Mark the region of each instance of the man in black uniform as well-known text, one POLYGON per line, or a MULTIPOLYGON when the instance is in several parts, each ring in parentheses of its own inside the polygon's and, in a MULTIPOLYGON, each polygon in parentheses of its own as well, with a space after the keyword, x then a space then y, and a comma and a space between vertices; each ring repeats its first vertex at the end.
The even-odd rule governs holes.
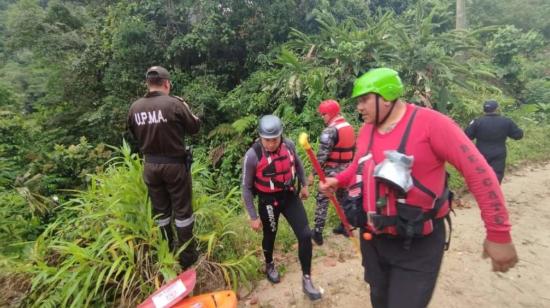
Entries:
POLYGON ((517 140, 523 138, 523 130, 519 128, 513 120, 498 114, 498 103, 493 100, 489 100, 484 103, 483 107, 485 115, 477 119, 473 120, 465 130, 466 135, 471 139, 476 139, 476 146, 492 168, 496 174, 500 184, 504 175, 506 155, 506 141, 507 137, 517 140))
POLYGON ((169 95, 171 87, 170 74, 165 68, 158 66, 153 66, 146 71, 147 94, 133 103, 129 111, 127 122, 130 131, 140 144, 140 150, 143 154, 145 162, 143 175, 153 207, 153 214, 156 218, 156 222, 167 240, 171 248, 176 248, 188 242, 190 242, 179 257, 179 264, 185 269, 192 265, 198 258, 194 242, 192 241, 194 220, 192 205, 192 184, 189 160, 190 156, 185 146, 184 136, 198 133, 200 126, 200 120, 191 111, 187 103, 180 98, 169 95), (174 219, 179 246, 175 244, 171 223, 172 211, 174 215, 174 219))

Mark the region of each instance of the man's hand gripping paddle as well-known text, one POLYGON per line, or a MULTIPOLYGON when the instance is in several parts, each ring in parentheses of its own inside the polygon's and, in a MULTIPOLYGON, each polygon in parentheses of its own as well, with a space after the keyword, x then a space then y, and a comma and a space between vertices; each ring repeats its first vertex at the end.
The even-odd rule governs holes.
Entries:
MULTIPOLYGON (((309 143, 307 133, 301 133, 299 137, 299 142, 302 147, 306 152, 309 159, 313 167, 318 175, 321 182, 325 182, 325 174, 318 161, 309 143)), ((354 245, 358 253, 360 252, 358 238, 354 237, 351 225, 349 223, 338 201, 333 194, 329 194, 328 197, 335 209, 341 221, 348 236, 354 245)))

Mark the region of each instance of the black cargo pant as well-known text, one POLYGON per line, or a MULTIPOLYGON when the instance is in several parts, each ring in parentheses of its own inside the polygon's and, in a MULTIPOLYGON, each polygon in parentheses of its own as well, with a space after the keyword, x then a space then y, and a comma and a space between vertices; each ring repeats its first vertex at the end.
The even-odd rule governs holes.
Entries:
MULTIPOLYGON (((192 181, 190 172, 188 172, 185 163, 150 163, 146 162, 144 165, 144 179, 153 206, 152 213, 156 217, 156 223, 160 227, 170 246, 174 249, 182 245, 192 239, 194 220, 192 205, 192 181), (172 212, 174 215, 174 221, 178 238, 178 244, 175 244, 172 233, 171 223, 172 212)), ((180 264, 184 267, 189 266, 196 258, 196 254, 194 242, 190 242, 187 247, 180 255, 180 264)))
POLYGON ((372 308, 422 308, 427 307, 433 293, 443 256, 445 241, 445 228, 442 218, 434 223, 434 231, 427 237, 413 239, 409 250, 404 249, 403 239, 382 235, 374 237, 369 242, 361 238, 361 245, 362 263, 365 269, 364 276, 365 281, 370 284, 372 308))
POLYGON ((505 152, 503 153, 499 153, 491 155, 487 155, 482 153, 486 159, 488 163, 494 171, 496 175, 499 182, 500 183, 501 183, 504 176, 505 168, 506 157, 506 153, 505 152))
POLYGON ((157 164, 153 163, 145 163, 144 168, 144 179, 153 207, 153 216, 159 215, 157 222, 161 226, 169 223, 173 211, 176 225, 184 226, 190 223, 188 220, 192 217, 193 212, 191 203, 192 197, 192 183, 191 174, 188 172, 184 163, 157 164))
POLYGON ((259 194, 259 207, 258 211, 263 227, 263 234, 262 247, 267 264, 273 262, 273 252, 280 214, 285 217, 292 229, 298 241, 298 254, 303 274, 310 275, 312 254, 311 232, 309 227, 306 213, 302 202, 294 192, 278 192, 280 193, 263 194, 259 194))

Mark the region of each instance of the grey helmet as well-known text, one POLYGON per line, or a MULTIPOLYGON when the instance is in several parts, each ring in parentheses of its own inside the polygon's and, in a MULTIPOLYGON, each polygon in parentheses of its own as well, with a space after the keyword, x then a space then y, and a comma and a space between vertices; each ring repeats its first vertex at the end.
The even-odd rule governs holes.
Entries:
POLYGON ((277 116, 271 115, 264 115, 259 121, 258 132, 261 138, 274 138, 278 137, 282 134, 283 130, 283 126, 281 120, 277 116))

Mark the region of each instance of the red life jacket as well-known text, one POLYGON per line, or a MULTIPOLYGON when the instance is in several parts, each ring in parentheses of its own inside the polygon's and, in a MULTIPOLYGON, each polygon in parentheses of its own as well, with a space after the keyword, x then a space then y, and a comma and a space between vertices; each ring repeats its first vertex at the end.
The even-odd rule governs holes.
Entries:
POLYGON ((295 158, 295 154, 283 140, 276 152, 266 152, 258 141, 253 146, 258 158, 258 163, 256 169, 254 184, 255 189, 259 192, 267 193, 271 193, 283 191, 293 191, 296 177, 295 158))
MULTIPOLYGON (((442 218, 447 219, 450 227, 450 220, 448 214, 451 205, 452 193, 448 188, 446 179, 443 192, 438 196, 413 177, 413 183, 415 187, 432 198, 433 202, 429 204, 419 205, 407 204, 407 195, 400 195, 393 190, 391 186, 376 180, 373 175, 376 164, 370 151, 373 137, 371 133, 371 142, 365 155, 359 158, 357 171, 348 188, 346 200, 352 204, 343 204, 344 208, 356 209, 362 208, 364 212, 359 215, 355 211, 354 216, 367 216, 356 220, 361 222, 361 226, 376 234, 382 233, 401 236, 406 239, 404 243, 405 247, 409 247, 413 238, 429 235, 433 230, 433 221, 442 218), (438 217, 438 214, 443 208, 446 213, 445 217, 438 217), (372 193, 376 196, 375 203, 371 202, 372 193), (363 194, 367 195, 365 200, 363 194)), ((410 118, 398 151, 404 153, 409 133, 416 114, 416 109, 410 118)))
POLYGON ((336 142, 326 162, 326 165, 331 166, 337 166, 335 165, 350 163, 353 159, 354 152, 355 148, 355 133, 353 128, 342 116, 338 116, 333 119, 329 125, 329 127, 335 127, 338 133, 336 142))

